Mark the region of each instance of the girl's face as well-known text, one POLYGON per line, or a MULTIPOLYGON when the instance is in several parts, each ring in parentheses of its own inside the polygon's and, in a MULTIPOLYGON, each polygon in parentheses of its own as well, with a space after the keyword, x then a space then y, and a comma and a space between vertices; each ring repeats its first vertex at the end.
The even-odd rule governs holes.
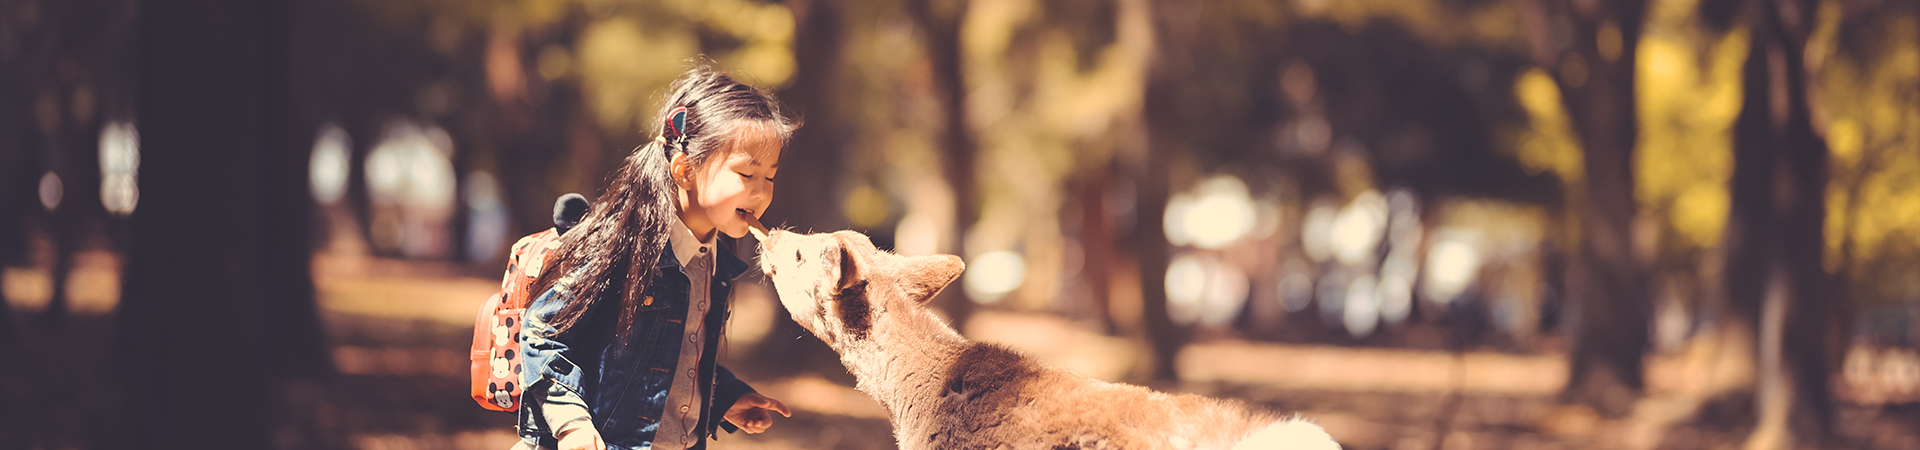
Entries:
POLYGON ((674 163, 676 175, 684 173, 686 177, 675 177, 685 193, 681 220, 698 236, 704 236, 708 230, 716 229, 731 237, 738 238, 748 234, 748 226, 741 216, 750 214, 758 220, 772 201, 774 180, 781 151, 781 141, 775 133, 745 126, 729 147, 720 149, 699 167, 685 166, 677 156, 674 163))

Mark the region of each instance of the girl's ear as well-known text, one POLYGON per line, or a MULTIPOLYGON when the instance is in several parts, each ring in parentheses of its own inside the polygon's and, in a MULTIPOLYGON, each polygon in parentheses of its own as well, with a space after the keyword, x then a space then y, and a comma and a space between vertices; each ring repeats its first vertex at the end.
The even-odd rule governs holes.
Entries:
POLYGON ((675 152, 670 159, 670 175, 675 185, 684 190, 690 190, 692 187, 688 175, 691 169, 687 158, 685 152, 675 152))

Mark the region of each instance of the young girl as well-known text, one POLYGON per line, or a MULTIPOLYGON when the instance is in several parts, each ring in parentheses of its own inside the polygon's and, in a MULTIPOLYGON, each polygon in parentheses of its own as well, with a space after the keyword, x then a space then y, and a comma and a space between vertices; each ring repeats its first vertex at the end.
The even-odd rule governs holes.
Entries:
POLYGON ((519 413, 520 449, 702 448, 716 430, 762 432, 772 424, 772 412, 791 416, 785 404, 756 392, 716 362, 716 348, 729 312, 727 300, 732 280, 749 267, 733 255, 733 239, 743 236, 771 202, 774 179, 782 149, 797 126, 769 95, 702 66, 674 82, 658 123, 659 137, 630 155, 585 219, 564 235, 530 292, 543 292, 527 309, 520 347, 524 401, 519 413))

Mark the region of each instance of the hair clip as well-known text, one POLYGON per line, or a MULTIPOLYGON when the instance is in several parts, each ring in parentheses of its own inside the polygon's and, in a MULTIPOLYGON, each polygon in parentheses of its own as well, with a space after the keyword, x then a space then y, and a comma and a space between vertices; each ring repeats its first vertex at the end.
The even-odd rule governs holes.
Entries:
POLYGON ((685 131, 688 111, 688 107, 682 106, 669 111, 665 125, 664 136, 672 144, 673 147, 682 151, 686 151, 685 145, 688 137, 685 131))

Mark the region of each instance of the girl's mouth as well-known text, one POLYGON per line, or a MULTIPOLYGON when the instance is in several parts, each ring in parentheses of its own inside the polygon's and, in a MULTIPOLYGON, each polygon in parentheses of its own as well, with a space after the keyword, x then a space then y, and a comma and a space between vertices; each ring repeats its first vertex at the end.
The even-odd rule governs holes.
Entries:
POLYGON ((752 211, 741 208, 736 208, 736 214, 748 225, 749 231, 758 239, 764 241, 766 238, 767 229, 757 220, 752 211))

